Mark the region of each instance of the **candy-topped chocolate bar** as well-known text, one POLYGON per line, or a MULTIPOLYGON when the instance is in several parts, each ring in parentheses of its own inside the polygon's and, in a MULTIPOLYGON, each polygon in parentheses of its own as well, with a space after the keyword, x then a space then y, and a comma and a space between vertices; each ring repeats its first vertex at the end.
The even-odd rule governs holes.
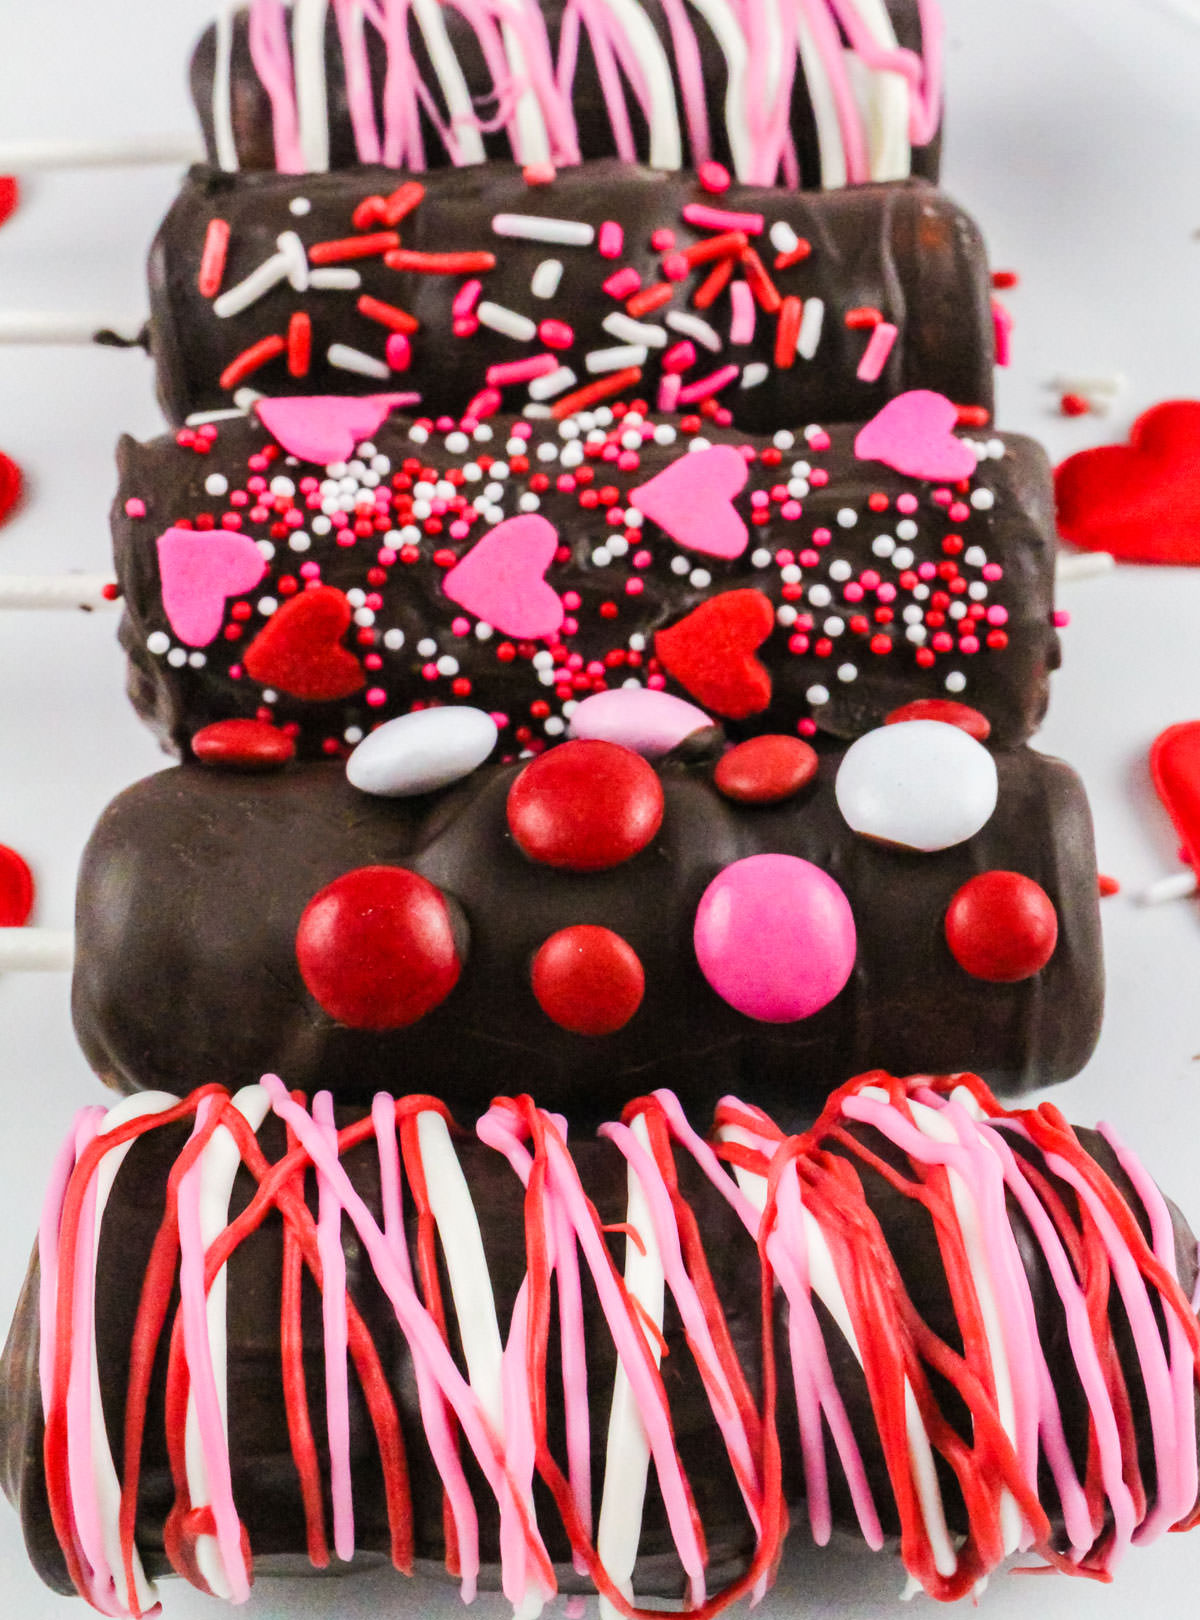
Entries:
POLYGON ((942 392, 979 423, 992 409, 994 344, 990 281, 981 237, 968 215, 923 181, 812 194, 741 184, 715 196, 694 176, 661 173, 612 160, 565 170, 537 186, 509 162, 413 175, 377 167, 302 175, 193 169, 157 236, 150 258, 151 344, 162 405, 172 421, 233 406, 249 390, 267 395, 396 391, 415 394, 430 417, 485 417, 498 410, 560 416, 581 403, 638 399, 679 416, 703 408, 752 431, 867 418, 898 392, 919 387, 942 392))

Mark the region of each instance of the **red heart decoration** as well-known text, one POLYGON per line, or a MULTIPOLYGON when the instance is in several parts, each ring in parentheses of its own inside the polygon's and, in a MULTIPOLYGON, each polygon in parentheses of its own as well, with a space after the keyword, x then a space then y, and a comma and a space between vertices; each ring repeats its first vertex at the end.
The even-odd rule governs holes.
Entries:
POLYGON ((1069 457, 1055 471, 1059 531, 1065 539, 1085 549, 1106 551, 1124 561, 1173 564, 1200 564, 1200 401, 1176 400, 1155 405, 1135 422, 1127 445, 1094 448, 1069 457))
POLYGON ((1159 797, 1171 817, 1188 862, 1200 873, 1200 722, 1192 721, 1174 724, 1157 737, 1150 751, 1151 774, 1159 797))
POLYGON ((344 593, 330 586, 320 586, 294 597, 278 609, 248 648, 243 661, 245 669, 255 681, 305 701, 328 701, 350 696, 365 686, 365 675, 357 659, 339 643, 352 623, 352 608, 344 593))
POLYGON ((20 199, 19 183, 16 177, 8 175, 0 175, 0 224, 4 223, 17 207, 20 199))
POLYGON ((656 635, 655 652, 662 666, 705 708, 729 719, 741 719, 764 710, 771 700, 772 684, 768 671, 753 653, 771 634, 776 620, 770 600, 759 590, 743 589, 726 592, 706 601, 686 617, 656 635))
POLYGON ((6 455, 0 452, 0 525, 12 514, 20 500, 23 490, 23 477, 19 466, 6 455))

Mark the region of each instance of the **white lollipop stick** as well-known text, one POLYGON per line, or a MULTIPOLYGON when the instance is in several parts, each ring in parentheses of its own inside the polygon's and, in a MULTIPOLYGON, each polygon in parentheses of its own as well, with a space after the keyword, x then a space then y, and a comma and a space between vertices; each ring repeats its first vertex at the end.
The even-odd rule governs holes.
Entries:
POLYGON ((1197 893, 1200 884, 1194 871, 1188 870, 1159 880, 1148 887, 1141 895, 1141 904, 1148 906, 1154 906, 1189 897, 1197 893))
POLYGON ((0 927, 0 973, 17 972, 47 972, 68 971, 72 968, 74 956, 74 933, 70 930, 59 930, 37 927, 0 927))
POLYGON ((0 575, 0 609, 76 609, 87 611, 115 606, 114 599, 107 592, 111 592, 115 583, 109 574, 0 575))
POLYGON ((1088 552, 1072 553, 1060 552, 1056 561, 1056 579, 1058 583, 1097 576, 1110 572, 1115 568, 1115 559, 1112 554, 1105 552, 1088 552))
POLYGON ((90 139, 25 139, 0 142, 0 173, 19 175, 35 171, 76 168, 145 166, 160 164, 185 164, 202 160, 204 155, 199 141, 191 133, 133 136, 102 141, 90 139))
POLYGON ((0 344, 90 344, 101 340, 100 334, 111 334, 121 343, 137 346, 144 320, 126 316, 113 319, 93 313, 6 311, 0 313, 0 344))

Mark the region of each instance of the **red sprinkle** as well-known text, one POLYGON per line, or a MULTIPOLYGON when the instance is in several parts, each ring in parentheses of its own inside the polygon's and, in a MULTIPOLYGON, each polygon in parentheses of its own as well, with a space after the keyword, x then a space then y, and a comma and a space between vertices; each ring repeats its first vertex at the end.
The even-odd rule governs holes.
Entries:
POLYGON ((637 319, 662 307, 671 301, 674 295, 674 286, 669 282, 659 282, 646 287, 627 300, 626 309, 630 316, 637 319))
POLYGON ((307 313, 299 311, 292 315, 289 324, 287 340, 288 370, 292 377, 301 377, 308 373, 311 357, 312 323, 307 313))
POLYGON ((387 201, 380 195, 374 194, 363 199, 355 208, 352 215, 352 223, 356 229, 363 230, 384 222, 387 201))
POLYGON ((731 184, 731 177, 727 168, 714 159, 701 164, 697 172, 698 178, 702 187, 711 194, 722 194, 728 190, 731 184))
POLYGON ((958 405, 956 409, 956 421, 959 426, 971 428, 980 428, 985 426, 991 421, 991 415, 987 408, 976 405, 958 405))
POLYGON ((1077 393, 1069 392, 1062 395, 1060 401, 1060 410, 1063 415, 1069 417, 1079 417, 1090 413, 1092 407, 1087 398, 1077 393))
POLYGON ((774 264, 776 271, 786 270, 804 261, 811 256, 812 250, 811 243, 806 239, 800 238, 795 247, 787 252, 782 252, 777 255, 774 264))
POLYGON ((231 229, 227 221, 215 216, 208 225, 203 246, 198 281, 198 290, 205 298, 214 298, 219 293, 223 278, 231 229))
POLYGON ((803 312, 803 301, 796 297, 790 296, 783 299, 778 318, 774 363, 778 369, 788 369, 794 364, 796 357, 796 348, 803 312))
POLYGON ((320 266, 374 256, 399 248, 400 238, 395 231, 384 231, 366 235, 315 243, 308 249, 311 264, 320 266))
POLYGON ((0 927, 20 927, 26 924, 32 912, 35 893, 35 886, 30 868, 21 855, 8 846, 0 845, 0 927))
POLYGON ((1009 290, 1015 288, 1019 285, 1020 278, 1017 272, 1010 270, 995 270, 992 274, 992 285, 995 290, 1009 290))
POLYGON ((692 300, 694 307, 701 309, 709 309, 728 285, 733 276, 734 262, 733 258, 725 258, 716 265, 696 291, 692 300))
POLYGON ((284 352, 286 347, 285 340, 277 334, 272 334, 260 340, 243 351, 224 369, 219 378, 220 386, 225 389, 232 389, 268 362, 284 352))
POLYGON ((560 421, 593 404, 611 397, 640 382, 642 375, 641 367, 632 367, 613 373, 563 397, 552 408, 553 418, 560 421))
POLYGON ((385 254, 384 261, 388 268, 416 273, 446 275, 483 273, 495 269, 496 255, 486 251, 447 253, 426 253, 398 248, 385 254))
POLYGON ((862 330, 873 329, 881 324, 883 320, 882 312, 873 306, 864 306, 848 310, 843 321, 848 330, 862 330))
POLYGON ((743 230, 732 230, 692 243, 678 255, 687 264, 693 266, 728 256, 741 257, 749 246, 749 238, 743 230))
POLYGON ((419 322, 411 314, 399 307, 364 294, 357 301, 358 310, 366 317, 405 335, 410 335, 419 329, 419 322))
POLYGON ((1098 877, 1098 893, 1103 898, 1110 897, 1119 893, 1121 889, 1120 881, 1109 875, 1101 873, 1098 877))
POLYGON ((387 226, 394 227, 418 206, 425 196, 425 188, 419 181, 407 181, 384 199, 380 216, 387 226))
POLYGON ((780 310, 782 298, 757 252, 749 247, 742 253, 741 260, 744 275, 760 307, 770 314, 775 314, 780 310))

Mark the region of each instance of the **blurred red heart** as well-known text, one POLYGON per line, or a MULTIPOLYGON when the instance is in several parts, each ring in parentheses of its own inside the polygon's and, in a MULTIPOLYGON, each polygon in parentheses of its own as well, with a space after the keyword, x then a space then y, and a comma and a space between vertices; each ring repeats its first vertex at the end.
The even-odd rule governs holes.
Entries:
POLYGON ((1127 445, 1094 448, 1069 457, 1055 471, 1059 531, 1065 539, 1084 549, 1106 551, 1123 561, 1171 564, 1200 564, 1200 401, 1178 400, 1155 405, 1135 422, 1127 445))

